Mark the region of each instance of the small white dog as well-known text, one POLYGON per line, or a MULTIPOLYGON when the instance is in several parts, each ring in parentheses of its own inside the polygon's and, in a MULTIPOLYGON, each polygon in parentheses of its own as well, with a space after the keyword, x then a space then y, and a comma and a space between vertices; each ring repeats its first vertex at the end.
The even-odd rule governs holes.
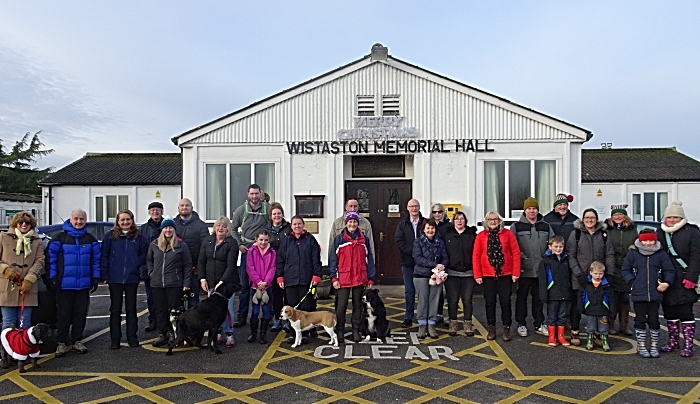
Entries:
POLYGON ((333 345, 334 347, 338 347, 338 341, 337 336, 334 330, 337 320, 334 313, 327 311, 306 312, 306 311, 297 310, 290 306, 283 306, 281 313, 282 320, 288 320, 292 329, 294 329, 296 334, 294 344, 290 347, 295 348, 301 345, 302 337, 302 332, 310 329, 318 325, 322 326, 330 337, 330 341, 329 345, 333 345))

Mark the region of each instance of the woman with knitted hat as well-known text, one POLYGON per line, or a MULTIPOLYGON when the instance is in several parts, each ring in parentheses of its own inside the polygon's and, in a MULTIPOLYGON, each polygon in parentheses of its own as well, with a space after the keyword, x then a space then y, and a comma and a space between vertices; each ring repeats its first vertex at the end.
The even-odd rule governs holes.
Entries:
POLYGON ((671 352, 680 348, 679 339, 681 326, 684 336, 684 348, 680 355, 684 357, 690 357, 693 353, 693 339, 695 331, 695 320, 693 310, 693 304, 699 299, 695 289, 700 273, 700 229, 695 225, 687 223, 681 201, 674 201, 666 207, 660 229, 657 229, 658 238, 663 250, 669 254, 675 268, 675 279, 671 285, 664 294, 662 306, 668 329, 669 337, 669 344, 661 348, 662 352, 671 352))
MULTIPOLYGON (((633 246, 638 235, 635 224, 628 215, 627 210, 627 204, 611 205, 611 217, 605 221, 608 228, 609 238, 613 246, 615 257, 615 267, 613 271, 606 276, 609 281, 617 299, 617 304, 619 320, 619 332, 627 336, 634 335, 628 328, 628 322, 630 306, 630 288, 622 275, 621 269, 625 259, 628 254, 630 247, 633 246)), ((611 313, 609 328, 609 333, 612 335, 618 334, 614 327, 615 313, 611 313)))
POLYGON ((338 298, 336 314, 338 331, 338 342, 344 342, 344 335, 346 312, 349 298, 352 294, 352 322, 353 342, 359 342, 361 338, 360 330, 362 318, 362 294, 364 289, 372 287, 375 274, 375 263, 371 251, 369 239, 359 228, 359 216, 357 211, 350 210, 344 215, 345 229, 334 238, 332 248, 329 252, 328 260, 330 274, 333 286, 336 291, 338 298))
POLYGON ((28 329, 31 325, 32 309, 38 305, 38 288, 36 282, 44 265, 44 249, 40 239, 34 233, 37 221, 29 212, 23 211, 15 214, 10 221, 9 230, 0 234, 0 306, 2 313, 2 329, 13 327, 28 329))
POLYGON ((159 339, 151 344, 155 347, 160 347, 174 341, 174 336, 169 317, 170 310, 177 308, 182 304, 183 291, 188 291, 192 274, 192 259, 187 244, 179 239, 176 234, 176 223, 171 217, 165 217, 161 222, 161 233, 157 240, 151 243, 147 254, 146 263, 151 282, 152 292, 157 313, 156 320, 159 339))

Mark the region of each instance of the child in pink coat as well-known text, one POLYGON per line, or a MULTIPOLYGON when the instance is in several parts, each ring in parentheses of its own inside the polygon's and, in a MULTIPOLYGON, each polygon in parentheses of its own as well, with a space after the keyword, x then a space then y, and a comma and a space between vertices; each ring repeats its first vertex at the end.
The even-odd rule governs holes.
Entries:
POLYGON ((274 279, 276 268, 276 251, 269 246, 270 235, 267 230, 260 230, 256 236, 254 245, 247 252, 246 269, 250 282, 250 286, 253 290, 252 294, 252 311, 250 321, 251 333, 246 342, 251 343, 255 341, 258 330, 258 317, 262 305, 262 320, 260 323, 260 331, 259 338, 261 344, 267 344, 266 334, 268 326, 274 315, 272 311, 273 306, 268 289, 271 286, 274 279))

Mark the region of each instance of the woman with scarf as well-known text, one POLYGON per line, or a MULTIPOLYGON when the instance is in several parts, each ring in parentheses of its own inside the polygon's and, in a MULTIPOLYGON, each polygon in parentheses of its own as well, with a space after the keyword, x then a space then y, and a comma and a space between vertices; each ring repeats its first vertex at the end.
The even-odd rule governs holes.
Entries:
POLYGON ((338 297, 337 312, 338 343, 344 342, 344 337, 346 313, 349 298, 352 296, 352 314, 351 321, 352 325, 353 341, 358 343, 362 338, 360 332, 362 317, 362 294, 365 288, 372 288, 375 272, 375 264, 371 251, 369 238, 359 228, 359 215, 357 211, 351 210, 345 213, 345 229, 335 237, 328 257, 330 276, 338 297))
POLYGON ((494 340, 496 336, 495 328, 496 320, 496 299, 497 295, 501 308, 501 316, 503 327, 503 341, 511 341, 510 327, 512 322, 511 293, 513 283, 517 281, 520 275, 520 250, 516 237, 510 230, 504 229, 503 220, 497 212, 490 211, 486 214, 484 220, 485 230, 478 234, 475 241, 473 259, 473 269, 475 282, 483 285, 487 322, 487 340, 494 340))
POLYGON ((436 327, 438 305, 442 285, 431 281, 431 277, 434 273, 446 276, 445 269, 449 261, 445 244, 437 232, 438 224, 432 219, 428 219, 423 222, 421 235, 415 239, 413 247, 413 256, 415 263, 413 274, 413 281, 418 299, 416 307, 419 327, 417 338, 424 339, 428 335, 432 338, 438 338, 436 327))
POLYGON ((670 352, 680 349, 679 339, 681 326, 683 331, 684 341, 684 348, 679 355, 690 358, 693 354, 693 340, 695 332, 695 319, 693 311, 693 304, 699 299, 696 290, 696 284, 700 275, 700 231, 696 225, 687 223, 681 201, 673 201, 665 210, 661 228, 657 230, 658 240, 661 244, 662 249, 668 253, 675 268, 675 279, 664 294, 662 304, 664 316, 667 321, 669 344, 661 348, 661 352, 670 352))
POLYGON ((0 306, 2 314, 2 329, 13 327, 28 329, 31 325, 32 309, 38 305, 38 289, 36 282, 44 265, 44 249, 40 239, 35 234, 36 220, 29 212, 23 211, 15 214, 10 221, 9 230, 0 234, 0 287, 0 306))

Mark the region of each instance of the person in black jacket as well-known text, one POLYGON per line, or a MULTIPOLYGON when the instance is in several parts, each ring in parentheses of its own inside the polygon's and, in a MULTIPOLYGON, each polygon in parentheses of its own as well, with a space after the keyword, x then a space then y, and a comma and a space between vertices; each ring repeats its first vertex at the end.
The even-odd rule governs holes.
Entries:
POLYGON ((695 332, 695 320, 693 310, 693 304, 699 299, 695 289, 700 273, 700 229, 695 225, 687 223, 681 201, 674 201, 665 210, 661 228, 656 231, 663 250, 667 252, 671 258, 676 272, 674 281, 664 294, 662 307, 668 328, 669 338, 669 344, 661 348, 662 352, 670 352, 680 348, 679 341, 679 332, 682 325, 685 344, 680 356, 689 357, 693 355, 693 339, 695 332))
MULTIPOLYGON (((232 283, 236 292, 241 288, 237 267, 238 255, 238 244, 231 235, 231 224, 228 218, 224 216, 220 216, 213 225, 214 233, 206 237, 201 245, 197 264, 200 287, 204 292, 209 293, 222 283, 232 283)), ((219 330, 226 334, 226 348, 232 348, 234 344, 232 321, 234 295, 229 298, 227 319, 222 324, 219 330)), ((223 336, 220 332, 216 337, 223 343, 223 336)))
MULTIPOLYGON (((197 265, 199 255, 200 247, 205 238, 210 234, 209 229, 206 223, 200 219, 198 213, 193 210, 193 206, 191 200, 187 198, 183 198, 178 205, 178 214, 174 219, 177 226, 177 236, 181 238, 183 242, 188 245, 193 265, 197 265)), ((192 271, 191 285, 188 285, 193 293, 190 294, 188 302, 189 307, 195 307, 199 301, 199 296, 198 273, 197 268, 193 266, 192 271)))
POLYGON ((543 217, 543 221, 549 223, 555 235, 561 235, 567 242, 571 233, 574 229, 574 222, 580 218, 569 210, 569 204, 574 200, 573 196, 560 193, 555 196, 555 200, 553 204, 553 210, 543 217))
POLYGON ((472 256, 476 233, 476 226, 468 227, 466 214, 458 210, 453 216, 453 226, 449 226, 445 232, 444 239, 449 260, 446 270, 448 276, 445 282, 446 297, 448 305, 449 327, 449 335, 455 336, 458 328, 458 304, 461 298, 464 314, 464 331, 467 336, 474 336, 474 330, 472 325, 474 281, 472 266, 472 256))
MULTIPOLYGON (((321 265, 320 252, 321 248, 315 237, 304 229, 304 219, 297 215, 291 218, 292 233, 281 241, 276 260, 276 279, 280 288, 285 290, 288 305, 304 311, 314 311, 313 297, 309 292, 311 286, 315 286, 321 279, 321 265)), ((303 331, 302 343, 308 342, 309 331, 303 331)), ((294 342, 294 336, 290 335, 290 342, 294 342)))
MULTIPOLYGON (((159 237, 161 230, 160 226, 164 208, 162 203, 158 201, 153 201, 148 206, 149 220, 140 227, 140 235, 147 241, 148 245, 159 237)), ((141 269, 141 278, 144 282, 147 300, 149 325, 145 329, 146 332, 151 332, 156 330, 156 311, 153 299, 150 280, 145 262, 141 269)))
POLYGON ((541 301, 547 304, 548 345, 556 346, 557 342, 565 347, 571 344, 564 338, 567 310, 567 305, 571 299, 571 272, 569 266, 568 259, 564 253, 565 241, 563 237, 558 234, 550 238, 548 245, 549 249, 545 253, 539 265, 538 271, 539 291, 541 301))
MULTIPOLYGON (((284 219, 284 210, 281 204, 274 202, 270 204, 270 227, 268 231, 270 234, 270 246, 276 251, 278 251, 282 240, 288 236, 291 232, 291 224, 284 219)), ((274 281, 272 288, 272 293, 273 311, 275 320, 270 330, 273 332, 278 332, 283 328, 283 324, 279 317, 282 307, 287 304, 284 290, 280 288, 278 284, 274 281)))
POLYGON ((588 338, 586 346, 586 350, 592 350, 594 346, 594 333, 598 332, 601 336, 603 350, 607 352, 611 350, 608 343, 609 321, 610 313, 616 311, 616 301, 613 290, 605 277, 606 266, 602 262, 594 261, 590 266, 590 271, 587 277, 587 282, 582 291, 581 299, 578 303, 580 312, 588 317, 587 328, 588 338))
MULTIPOLYGON (((453 226, 446 214, 446 209, 442 203, 436 203, 431 206, 431 217, 437 224, 437 231, 440 238, 444 239, 445 233, 447 230, 453 226)), ((444 309, 444 298, 445 292, 444 288, 440 290, 440 294, 438 302, 438 307, 436 324, 442 324, 444 321, 443 315, 444 309)))
POLYGON ((420 211, 420 203, 415 199, 411 199, 407 205, 409 215, 397 225, 394 237, 394 240, 399 250, 401 258, 401 267, 405 292, 405 316, 401 326, 405 328, 411 326, 413 322, 415 303, 415 288, 413 282, 413 272, 415 264, 413 257, 413 245, 416 238, 422 234, 421 228, 424 219, 420 211))

